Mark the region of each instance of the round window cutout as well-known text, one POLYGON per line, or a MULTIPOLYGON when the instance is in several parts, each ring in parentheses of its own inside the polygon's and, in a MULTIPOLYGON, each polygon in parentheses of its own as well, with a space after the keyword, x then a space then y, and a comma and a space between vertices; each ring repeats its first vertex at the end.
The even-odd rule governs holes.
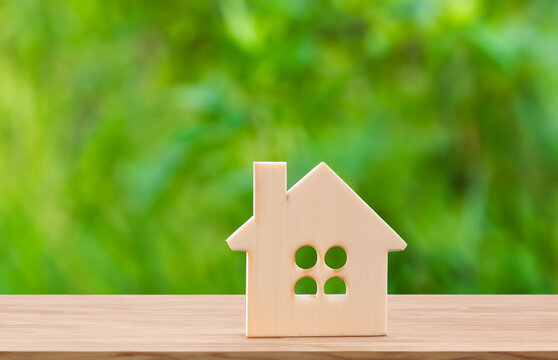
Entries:
POLYGON ((324 288, 324 293, 329 295, 338 294, 346 294, 346 285, 344 281, 340 278, 336 277, 332 278, 331 278, 325 283, 324 288))
POLYGON ((317 252, 313 247, 309 246, 303 246, 296 251, 295 257, 295 261, 297 266, 302 269, 310 269, 316 264, 317 260, 317 252))
POLYGON ((328 267, 332 269, 338 269, 344 266, 347 260, 347 255, 344 249, 338 246, 330 248, 325 255, 325 262, 328 267))
POLYGON ((295 285, 295 286, 294 290, 296 295, 316 295, 317 293, 317 285, 316 281, 312 278, 308 277, 304 277, 304 278, 299 279, 295 285))

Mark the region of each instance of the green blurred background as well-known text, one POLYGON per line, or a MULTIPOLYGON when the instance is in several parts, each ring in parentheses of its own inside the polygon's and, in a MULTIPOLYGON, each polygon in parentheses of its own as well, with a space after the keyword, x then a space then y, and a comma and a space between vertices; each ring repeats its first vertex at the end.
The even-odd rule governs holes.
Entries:
POLYGON ((230 251, 224 240, 252 214, 252 160, 288 160, 288 181, 290 186, 318 163, 325 161, 409 243, 406 251, 389 255, 389 288, 391 293, 558 293, 558 1, 237 1, 13 1, 0 1, 0 293, 243 293, 246 255, 230 251))

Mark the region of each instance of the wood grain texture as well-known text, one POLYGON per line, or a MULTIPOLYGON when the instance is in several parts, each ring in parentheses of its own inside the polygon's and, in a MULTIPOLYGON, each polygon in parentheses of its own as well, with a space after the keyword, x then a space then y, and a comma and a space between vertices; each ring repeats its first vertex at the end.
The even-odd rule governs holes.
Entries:
POLYGON ((244 334, 245 308, 245 297, 241 295, 170 296, 158 295, 4 295, 0 297, 0 359, 115 359, 122 358, 143 359, 387 359, 558 359, 558 295, 388 295, 389 332, 385 337, 246 338, 244 334))
POLYGON ((329 167, 324 162, 318 165, 287 191, 286 182, 287 166, 285 162, 255 162, 254 167, 254 215, 226 240, 233 250, 247 252, 247 337, 295 336, 313 336, 386 335, 387 258, 389 251, 398 251, 406 248, 406 243, 329 167), (295 261, 295 253, 303 246, 312 247, 317 253, 317 263, 308 269, 299 268, 295 261), (335 247, 341 247, 347 254, 346 264, 338 269, 329 268, 324 261, 325 253, 335 247), (304 278, 317 283, 317 293, 308 295, 296 295, 294 290, 296 282, 304 278), (324 293, 325 283, 331 279, 336 279, 346 284, 346 294, 329 295, 324 293))

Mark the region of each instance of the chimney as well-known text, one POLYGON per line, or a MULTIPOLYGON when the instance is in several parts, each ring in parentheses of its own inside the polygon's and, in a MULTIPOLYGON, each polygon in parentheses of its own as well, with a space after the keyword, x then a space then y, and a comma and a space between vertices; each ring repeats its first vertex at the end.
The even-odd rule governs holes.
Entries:
POLYGON ((271 216, 283 207, 286 200, 286 162, 254 162, 254 213, 256 220, 266 217, 271 216))

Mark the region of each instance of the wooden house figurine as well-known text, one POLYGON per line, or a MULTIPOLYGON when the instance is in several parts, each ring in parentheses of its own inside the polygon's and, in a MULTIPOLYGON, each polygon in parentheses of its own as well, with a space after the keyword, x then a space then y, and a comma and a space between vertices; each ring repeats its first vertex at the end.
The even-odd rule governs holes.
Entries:
POLYGON ((247 252, 247 280, 246 333, 248 337, 386 335, 387 252, 404 250, 407 244, 336 174, 324 162, 317 166, 287 191, 285 162, 254 162, 254 215, 226 240, 232 250, 247 252), (296 265, 295 255, 301 247, 313 247, 317 253, 317 262, 307 270, 296 265), (340 247, 346 252, 346 260, 343 266, 337 269, 328 267, 324 260, 329 249, 340 247), (295 295, 295 284, 302 278, 312 278, 317 284, 317 293, 312 295, 295 295), (329 279, 341 279, 347 288, 344 294, 329 295, 323 292, 324 286, 329 279))

